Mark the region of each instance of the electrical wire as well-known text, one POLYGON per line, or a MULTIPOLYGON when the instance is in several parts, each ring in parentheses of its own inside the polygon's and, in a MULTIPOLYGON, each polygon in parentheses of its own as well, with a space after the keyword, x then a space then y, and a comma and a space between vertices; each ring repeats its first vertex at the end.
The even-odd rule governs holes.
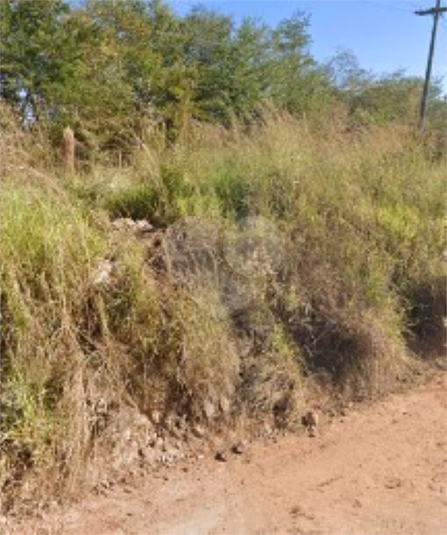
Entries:
POLYGON ((402 0, 398 3, 403 7, 404 6, 406 7, 404 9, 410 11, 408 12, 414 13, 414 10, 418 10, 421 9, 421 2, 417 3, 412 1, 413 2, 402 0))
POLYGON ((405 9, 396 5, 393 3, 389 1, 383 1, 383 2, 371 0, 362 0, 362 3, 379 7, 389 10, 404 12, 409 14, 414 12, 410 9, 405 9))
POLYGON ((401 4, 398 6, 395 1, 385 0, 380 1, 372 0, 360 0, 365 4, 373 5, 384 9, 405 12, 410 14, 414 14, 414 11, 422 9, 427 9, 431 6, 421 6, 421 3, 410 2, 403 0, 401 0, 397 3, 401 4))

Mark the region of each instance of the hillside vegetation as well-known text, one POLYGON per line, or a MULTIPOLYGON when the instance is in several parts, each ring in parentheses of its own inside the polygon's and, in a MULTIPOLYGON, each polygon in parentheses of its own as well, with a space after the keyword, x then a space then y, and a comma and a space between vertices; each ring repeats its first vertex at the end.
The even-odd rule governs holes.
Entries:
MULTIPOLYGON (((73 12, 61 2, 2 1, 3 78, 1 111, 2 135, 1 255, 2 309, 2 484, 8 508, 16 497, 34 499, 53 493, 75 492, 90 476, 88 463, 107 447, 101 440, 113 415, 129 405, 150 418, 159 413, 163 423, 176 414, 190 425, 233 425, 238 419, 271 420, 276 427, 296 427, 306 384, 314 380, 334 392, 356 399, 386 391, 442 345, 445 292, 445 153, 441 96, 434 94, 426 133, 414 132, 418 84, 402 75, 379 79, 358 71, 355 88, 311 58, 302 14, 272 30, 247 23, 235 33, 228 18, 197 10, 181 20, 159 3, 121 2, 93 1, 73 12), (225 276, 202 277, 225 258, 219 239, 209 250, 208 235, 196 244, 202 260, 193 291, 172 274, 166 254, 167 241, 188 217, 217 229, 237 238, 241 222, 252 216, 272 225, 279 257, 276 267, 241 277, 257 288, 236 306, 226 298, 225 276), (71 124, 77 138, 75 171, 69 171, 60 164, 61 128, 71 124), (238 62, 216 80, 220 55, 238 62), (128 221, 147 221, 155 228, 139 236, 128 221), (178 35, 177 26, 187 27, 189 42, 177 42, 178 35), (204 26, 211 36, 199 51, 195 39, 205 39, 204 26), (233 51, 234 57, 214 46, 226 27, 219 45, 233 51), (164 39, 150 41, 154 26, 164 39), (82 45, 65 42, 82 34, 82 45)), ((248 260, 245 251, 234 262, 248 260)))

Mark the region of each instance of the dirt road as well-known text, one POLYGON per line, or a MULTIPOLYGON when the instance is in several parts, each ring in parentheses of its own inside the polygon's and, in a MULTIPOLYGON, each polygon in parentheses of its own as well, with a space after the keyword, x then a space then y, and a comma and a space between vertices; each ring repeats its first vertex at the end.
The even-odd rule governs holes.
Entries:
POLYGON ((364 405, 324 426, 314 439, 304 435, 282 437, 275 443, 259 443, 252 445, 244 455, 230 457, 226 463, 210 459, 174 468, 148 479, 138 486, 117 486, 105 495, 87 499, 62 517, 49 521, 35 533, 66 535, 179 535, 362 534, 436 535, 447 534, 447 400, 445 375, 439 375, 426 384, 368 406, 364 405))

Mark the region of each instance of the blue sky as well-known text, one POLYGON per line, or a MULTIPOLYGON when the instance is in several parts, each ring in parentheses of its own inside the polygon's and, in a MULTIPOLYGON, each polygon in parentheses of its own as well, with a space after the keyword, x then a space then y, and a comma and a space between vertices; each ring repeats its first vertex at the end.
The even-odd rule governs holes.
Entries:
MULTIPOLYGON (((432 16, 418 16, 414 14, 414 9, 434 7, 435 0, 290 0, 286 1, 280 0, 203 0, 199 3, 219 12, 233 15, 238 22, 245 16, 259 17, 273 26, 299 9, 309 14, 311 19, 310 31, 313 41, 311 51, 316 58, 321 61, 328 59, 340 48, 349 49, 357 56, 362 67, 377 73, 392 72, 402 68, 410 75, 424 76, 432 25, 432 16)), ((433 76, 444 76, 444 87, 447 91, 447 18, 445 14, 440 20, 438 31, 433 70, 433 76)), ((179 13, 183 14, 200 2, 187 0, 169 0, 169 4, 179 13)), ((442 6, 447 5, 446 0, 442 0, 442 6)))

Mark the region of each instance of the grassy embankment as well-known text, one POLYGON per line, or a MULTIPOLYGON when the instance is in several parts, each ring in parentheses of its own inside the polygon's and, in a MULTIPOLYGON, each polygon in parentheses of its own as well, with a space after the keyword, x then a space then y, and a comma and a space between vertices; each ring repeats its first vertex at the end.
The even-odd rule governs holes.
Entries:
POLYGON ((11 121, 3 133, 1 218, 2 298, 2 473, 4 489, 12 492, 16 481, 28 481, 29 488, 41 493, 75 487, 84 477, 81 467, 95 448, 95 409, 99 402, 135 405, 145 414, 166 404, 192 421, 204 420, 204 405, 212 403, 221 416, 247 414, 277 418, 278 426, 292 422, 306 377, 324 378, 351 396, 379 393, 407 372, 416 358, 409 349, 420 347, 423 340, 439 341, 444 300, 445 161, 432 158, 426 146, 405 128, 384 127, 357 133, 346 132, 340 124, 309 124, 286 115, 271 113, 247 135, 235 125, 230 131, 199 125, 174 146, 166 147, 162 142, 142 142, 128 167, 95 166, 87 173, 68 176, 57 166, 45 136, 23 134, 11 121), (139 240, 111 234, 109 220, 119 216, 146 218, 162 229, 185 215, 199 215, 227 228, 246 215, 260 215, 275 223, 283 237, 285 254, 279 270, 267 278, 262 291, 244 308, 219 320, 200 307, 157 266, 147 261, 147 252, 139 240), (96 268, 113 255, 116 268, 106 286, 92 284, 96 268))

